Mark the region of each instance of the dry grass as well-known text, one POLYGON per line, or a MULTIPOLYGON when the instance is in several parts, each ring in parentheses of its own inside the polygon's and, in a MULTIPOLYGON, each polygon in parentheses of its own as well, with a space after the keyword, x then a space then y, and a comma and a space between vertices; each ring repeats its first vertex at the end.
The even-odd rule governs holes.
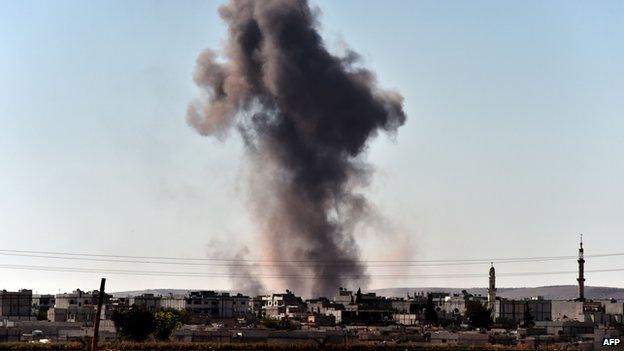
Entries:
MULTIPOLYGON (((317 345, 312 346, 308 343, 256 343, 252 342, 230 343, 198 342, 161 342, 150 341, 146 342, 99 342, 99 350, 104 351, 203 351, 248 350, 281 351, 291 350, 296 351, 312 350, 335 351, 353 351, 357 350, 370 351, 376 350, 399 351, 417 351, 422 350, 447 351, 464 351, 483 350, 502 351, 523 349, 516 347, 508 347, 496 345, 488 346, 461 346, 439 345, 407 344, 395 344, 351 343, 347 345, 341 344, 332 344, 321 347, 317 345)), ((78 342, 50 343, 6 342, 0 344, 0 351, 6 350, 27 351, 25 350, 60 351, 85 350, 83 344, 78 342)))

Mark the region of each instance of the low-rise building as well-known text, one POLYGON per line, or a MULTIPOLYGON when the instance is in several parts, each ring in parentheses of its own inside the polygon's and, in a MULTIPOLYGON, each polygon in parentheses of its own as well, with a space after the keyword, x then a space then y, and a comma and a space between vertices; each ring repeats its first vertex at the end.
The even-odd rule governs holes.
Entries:
MULTIPOLYGON (((444 305, 447 300, 451 295, 449 293, 441 292, 430 292, 426 294, 427 299, 431 299, 435 307, 440 309, 441 311, 444 307, 444 305)), ((424 292, 420 293, 424 295, 424 292)))
POLYGON ((501 318, 517 323, 521 323, 524 319, 525 313, 528 308, 528 312, 532 316, 534 321, 547 321, 552 320, 552 300, 546 300, 535 298, 537 299, 514 300, 502 299, 498 299, 495 301, 494 320, 501 318))
POLYGON ((396 313, 392 315, 393 320, 398 324, 405 325, 417 325, 422 317, 420 314, 408 313, 396 313))
POLYGON ((353 292, 344 288, 340 287, 338 292, 336 296, 334 298, 334 302, 339 303, 345 305, 347 305, 355 302, 353 292))
POLYGON ((583 301, 552 300, 551 306, 552 304, 551 321, 568 320, 585 321, 585 317, 583 311, 583 301))
POLYGON ((231 296, 232 302, 232 314, 234 318, 238 318, 250 315, 250 307, 249 305, 250 301, 250 297, 240 293, 231 296))
POLYGON ((110 310, 116 310, 120 311, 127 310, 130 306, 130 297, 114 297, 110 299, 109 307, 110 305, 110 310))
POLYGON ((264 317, 264 312, 263 305, 264 307, 264 302, 268 296, 269 295, 259 295, 249 299, 249 313, 253 316, 260 318, 264 317))
POLYGON ((12 292, 4 290, 0 291, 0 316, 10 320, 28 320, 32 318, 32 290, 23 289, 16 292, 12 292))
POLYGON ((446 314, 455 315, 453 314, 462 315, 466 312, 466 297, 457 294, 453 294, 445 297, 442 303, 439 307, 441 311, 445 312, 446 314))
MULTIPOLYGON (((57 294, 55 297, 55 303, 54 308, 50 308, 47 313, 48 320, 55 322, 70 322, 81 323, 88 326, 93 324, 99 297, 99 292, 96 290, 88 292, 77 289, 70 293, 57 294)), ((110 317, 111 311, 111 295, 105 293, 103 304, 102 318, 106 318, 110 317)))
POLYGON ((184 295, 175 295, 171 294, 167 296, 163 296, 161 299, 161 306, 164 308, 171 308, 179 311, 183 310, 187 308, 187 297, 184 295))
POLYGON ((97 291, 87 292, 77 289, 70 293, 57 294, 55 298, 55 308, 83 307, 87 307, 97 306, 98 298, 97 291))
POLYGON ((42 295, 36 294, 38 295, 32 295, 32 315, 37 317, 39 320, 43 316, 47 316, 47 312, 49 309, 54 307, 55 303, 55 296, 51 294, 40 294, 42 295))
POLYGON ((269 318, 279 319, 288 318, 302 318, 305 314, 306 306, 301 297, 296 296, 292 291, 286 289, 286 293, 282 294, 274 294, 263 297, 263 308, 264 312, 263 315, 269 318))
POLYGON ((96 309, 91 306, 77 306, 73 305, 66 308, 59 308, 55 307, 48 310, 47 315, 49 321, 56 322, 64 322, 81 323, 85 325, 91 325, 93 324, 96 312, 96 309))
POLYGON ((624 301, 620 300, 612 299, 606 300, 596 300, 603 305, 604 311, 605 314, 611 316, 613 323, 624 323, 624 301))
POLYGON ((236 318, 243 317, 249 314, 249 297, 239 294, 232 296, 228 293, 219 293, 212 291, 192 291, 186 299, 186 309, 196 316, 204 318, 236 318))
POLYGON ((144 294, 132 297, 130 297, 129 302, 130 306, 139 306, 144 308, 150 311, 154 311, 162 307, 161 300, 162 302, 162 297, 149 293, 144 293, 144 294))
POLYGON ((556 335, 574 338, 581 334, 593 334, 594 332, 595 324, 592 322, 586 322, 574 320, 566 319, 554 321, 546 321, 536 322, 535 325, 536 328, 545 328, 547 334, 552 335, 556 335))

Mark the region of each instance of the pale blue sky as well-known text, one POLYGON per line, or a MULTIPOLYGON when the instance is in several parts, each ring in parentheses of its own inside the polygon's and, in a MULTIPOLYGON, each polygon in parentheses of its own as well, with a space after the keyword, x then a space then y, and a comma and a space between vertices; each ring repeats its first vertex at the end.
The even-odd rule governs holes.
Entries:
MULTIPOLYGON (((586 254, 624 252, 624 133, 624 4, 620 1, 577 2, 567 1, 312 1, 321 8, 322 33, 330 50, 339 48, 343 40, 363 55, 364 64, 375 71, 382 86, 399 90, 404 95, 408 121, 394 141, 381 134, 370 146, 368 157, 377 170, 368 195, 387 223, 361 235, 364 259, 434 259, 575 255, 579 231, 585 233, 586 254)), ((204 257, 248 245, 253 252, 254 225, 246 211, 243 148, 235 134, 223 143, 198 136, 183 120, 187 104, 198 93, 191 79, 196 55, 207 47, 218 49, 226 30, 216 11, 220 1, 0 1, 0 249, 204 257)), ((18 271, 0 268, 0 289, 30 288, 50 292, 97 288, 99 274, 18 271)), ((400 286, 486 286, 486 266, 412 268, 412 274, 484 273, 484 278, 389 280, 373 280, 371 287, 400 286)), ((229 281, 217 279, 132 277, 109 275, 109 290, 164 287, 217 289, 230 287, 229 281)), ((575 284, 573 275, 499 277, 499 286, 575 284)), ((0 264, 105 267, 97 263, 61 261, 0 255, 0 264)), ((497 272, 575 270, 575 261, 536 264, 499 265, 497 272)), ((587 285, 624 286, 623 272, 588 274, 587 285)), ((623 258, 588 259, 587 269, 624 268, 623 258)), ((191 270, 187 267, 133 265, 132 269, 191 270)), ((109 267, 122 270, 129 265, 115 264, 109 267)))

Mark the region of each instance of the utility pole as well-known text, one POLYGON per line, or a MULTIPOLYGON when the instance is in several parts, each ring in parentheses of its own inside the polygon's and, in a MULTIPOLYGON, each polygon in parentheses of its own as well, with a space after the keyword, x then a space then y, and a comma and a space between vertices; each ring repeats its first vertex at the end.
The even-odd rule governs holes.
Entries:
POLYGON ((97 346, 99 333, 99 329, 101 314, 102 307, 104 299, 105 293, 105 286, 106 278, 101 278, 101 282, 98 297, 98 302, 96 314, 94 324, 94 332, 92 340, 91 351, 97 351, 97 346))

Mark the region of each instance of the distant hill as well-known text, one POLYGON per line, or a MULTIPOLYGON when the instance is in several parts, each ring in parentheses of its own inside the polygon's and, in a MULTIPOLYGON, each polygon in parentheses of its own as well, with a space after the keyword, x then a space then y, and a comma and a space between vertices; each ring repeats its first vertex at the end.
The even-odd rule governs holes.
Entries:
MULTIPOLYGON (((546 299, 557 300, 567 300, 576 298, 577 294, 577 285, 562 285, 560 286, 526 287, 514 288, 498 288, 497 292, 497 296, 511 299, 518 299, 529 298, 535 296, 542 296, 546 299)), ((371 290, 379 295, 391 297, 405 297, 408 293, 412 295, 416 292, 443 292, 460 294, 462 290, 467 290, 470 294, 487 296, 487 288, 455 288, 433 287, 413 287, 411 288, 388 288, 371 290)), ((585 296, 590 299, 607 299, 611 298, 620 299, 624 299, 624 288, 599 287, 587 286, 585 289, 585 296)), ((145 293, 149 293, 157 295, 183 295, 192 290, 184 289, 147 289, 143 290, 112 292, 113 296, 118 297, 136 296, 145 293)), ((217 291, 220 292, 228 292, 226 291, 217 291)))
MULTIPOLYGON (((515 288, 497 288, 497 296, 512 299, 516 299, 529 298, 535 296, 542 296, 546 299, 555 300, 567 300, 577 298, 577 285, 561 285, 559 286, 525 287, 515 288)), ((399 297, 404 296, 408 293, 412 296, 415 291, 434 292, 461 293, 462 290, 467 290, 467 292, 476 295, 487 296, 487 288, 454 288, 432 287, 422 287, 420 288, 389 288, 373 290, 379 295, 386 296, 395 296, 399 297)), ((620 299, 624 299, 624 288, 599 287, 585 286, 585 296, 589 299, 607 299, 611 298, 620 299)))

